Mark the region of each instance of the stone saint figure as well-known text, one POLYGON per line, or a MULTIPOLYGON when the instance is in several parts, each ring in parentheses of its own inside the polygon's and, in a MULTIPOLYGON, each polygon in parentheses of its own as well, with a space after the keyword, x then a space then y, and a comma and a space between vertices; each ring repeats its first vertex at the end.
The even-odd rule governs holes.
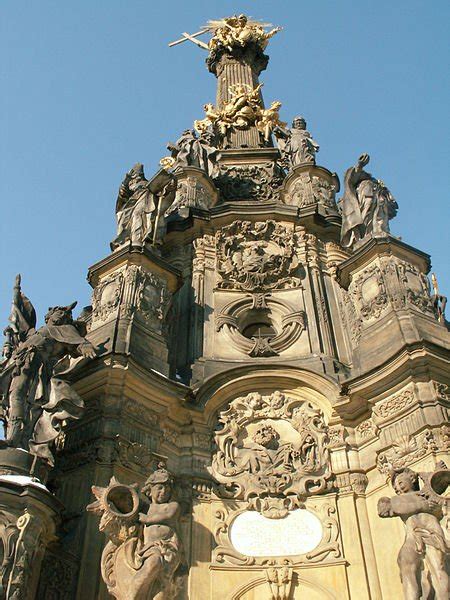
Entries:
POLYGON ((92 487, 97 500, 87 507, 88 511, 101 515, 99 530, 106 532, 110 540, 104 549, 101 562, 103 577, 110 593, 118 600, 171 600, 178 585, 178 579, 182 565, 182 546, 177 531, 177 527, 180 514, 180 504, 172 499, 173 477, 161 463, 157 469, 146 481, 141 491, 142 495, 147 498, 147 511, 142 513, 142 499, 134 503, 133 498, 139 498, 134 486, 124 486, 113 478, 107 488, 92 487), (121 509, 121 499, 117 491, 119 487, 122 497, 127 490, 131 500, 127 500, 123 503, 125 514, 121 509), (129 512, 130 506, 134 506, 133 512, 129 512))
POLYGON ((175 143, 168 143, 167 148, 171 151, 171 155, 174 160, 173 169, 180 167, 192 166, 197 167, 205 171, 208 175, 212 176, 214 171, 218 155, 218 151, 214 144, 214 134, 207 130, 203 130, 198 138, 194 130, 186 130, 175 143))
POLYGON ((152 216, 155 210, 155 206, 154 195, 150 189, 150 182, 145 178, 143 166, 141 163, 137 163, 127 172, 123 181, 120 187, 116 204, 117 234, 116 238, 110 243, 113 250, 130 241, 134 245, 143 245, 150 237, 152 233, 152 216))
POLYGON ((446 554, 448 550, 443 530, 440 524, 442 516, 442 508, 428 492, 419 489, 417 473, 407 467, 393 473, 392 478, 392 484, 398 496, 392 498, 382 497, 378 502, 378 516, 385 518, 399 516, 405 524, 405 539, 398 556, 398 561, 405 600, 424 600, 432 597, 436 600, 449 600, 449 577, 445 567, 446 554), (429 595, 433 589, 434 595, 429 595))
POLYGON ((291 128, 285 128, 278 126, 272 130, 277 139, 283 162, 285 167, 289 169, 301 164, 315 164, 315 155, 319 150, 319 146, 306 129, 306 121, 302 116, 296 116, 293 121, 291 128))
POLYGON ((342 217, 341 242, 343 246, 350 247, 356 242, 370 235, 377 237, 386 236, 389 232, 389 222, 397 213, 398 205, 391 193, 382 181, 376 179, 369 173, 364 170, 370 159, 369 154, 362 154, 359 158, 357 164, 346 171, 344 181, 344 194, 341 201, 342 217))
POLYGON ((4 360, 0 367, 0 389, 2 397, 3 417, 6 427, 6 437, 3 444, 29 451, 53 464, 53 457, 49 447, 60 432, 63 421, 72 418, 79 418, 83 409, 83 401, 64 379, 68 364, 61 360, 65 357, 84 357, 92 360, 96 355, 95 349, 85 337, 86 327, 84 322, 72 320, 72 311, 77 302, 67 306, 51 307, 45 317, 45 325, 36 330, 36 314, 30 301, 21 291, 21 279, 19 274, 15 283, 10 323, 5 331, 7 340, 4 349, 4 360))

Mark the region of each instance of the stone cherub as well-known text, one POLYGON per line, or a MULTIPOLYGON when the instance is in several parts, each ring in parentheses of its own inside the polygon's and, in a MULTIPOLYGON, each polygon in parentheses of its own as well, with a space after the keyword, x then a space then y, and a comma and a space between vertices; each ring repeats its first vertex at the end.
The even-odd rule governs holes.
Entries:
POLYGON ((344 194, 341 201, 342 218, 341 241, 343 246, 350 247, 355 243, 369 236, 378 237, 386 236, 389 232, 389 222, 397 213, 398 205, 391 193, 382 181, 376 179, 369 173, 364 170, 370 159, 369 154, 362 154, 359 158, 357 164, 346 171, 344 181, 344 194))
POLYGON ((68 361, 61 360, 67 357, 83 357, 92 360, 96 355, 95 347, 86 339, 86 323, 80 320, 73 320, 72 311, 77 302, 67 306, 51 307, 45 317, 45 325, 36 330, 36 314, 32 304, 21 290, 21 279, 19 274, 15 283, 10 323, 5 330, 6 340, 3 353, 5 358, 0 367, 0 386, 3 408, 3 418, 6 425, 6 436, 3 444, 29 451, 53 464, 53 458, 50 447, 60 431, 63 422, 72 418, 79 418, 83 409, 83 401, 64 378, 68 361))
POLYGON ((173 499, 173 478, 163 465, 159 464, 157 469, 149 477, 142 488, 140 498, 135 485, 131 486, 122 485, 113 478, 107 488, 93 486, 92 490, 97 500, 88 506, 87 510, 101 515, 99 529, 108 535, 109 540, 103 552, 101 561, 102 575, 110 593, 118 600, 170 600, 174 598, 179 586, 183 562, 182 545, 178 535, 177 528, 180 515, 180 504, 173 499))
POLYGON ((418 474, 407 467, 393 472, 391 478, 392 484, 397 495, 393 498, 383 497, 378 502, 378 516, 385 518, 399 516, 405 524, 405 539, 398 556, 398 561, 405 600, 425 600, 432 597, 436 600, 449 600, 449 579, 445 563, 448 550, 443 530, 440 524, 443 515, 441 504, 447 502, 442 496, 442 502, 436 501, 437 497, 431 490, 419 489, 418 474), (429 595, 433 589, 434 595, 429 595))
POLYGON ((164 221, 163 216, 164 212, 174 199, 176 188, 176 178, 163 169, 150 180, 145 179, 143 165, 137 162, 126 174, 120 187, 116 204, 117 232, 116 238, 111 242, 111 249, 113 250, 131 241, 132 245, 142 246, 147 242, 154 244, 159 242, 164 230, 164 221))
POLYGON ((293 121, 291 128, 284 127, 279 125, 273 128, 273 133, 277 139, 284 166, 289 169, 301 164, 315 164, 315 155, 319 150, 319 146, 306 129, 306 121, 302 116, 296 116, 293 121))

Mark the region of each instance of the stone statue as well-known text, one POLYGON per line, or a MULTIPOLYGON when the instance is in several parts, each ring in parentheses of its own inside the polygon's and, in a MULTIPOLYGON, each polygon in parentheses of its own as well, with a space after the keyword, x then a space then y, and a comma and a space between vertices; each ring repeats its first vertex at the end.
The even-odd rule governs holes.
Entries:
POLYGON ((298 116, 293 119, 291 128, 277 126, 272 130, 277 139, 283 162, 285 167, 289 169, 301 164, 315 164, 315 155, 319 150, 319 146, 306 129, 306 122, 304 117, 298 116))
POLYGON ((342 217, 341 242, 343 246, 350 247, 356 242, 368 236, 379 237, 386 236, 389 232, 389 222, 397 213, 398 205, 391 193, 382 181, 376 179, 369 173, 364 170, 370 159, 369 154, 362 154, 359 158, 357 164, 346 171, 344 182, 344 194, 341 201, 342 217))
POLYGON ((51 307, 45 317, 45 325, 36 330, 36 313, 30 301, 21 291, 21 279, 19 274, 15 283, 10 323, 6 330, 6 342, 4 348, 4 360, 0 367, 0 386, 3 408, 3 418, 6 425, 6 437, 3 444, 29 451, 53 464, 53 458, 50 447, 60 431, 63 422, 71 418, 79 418, 83 409, 83 401, 64 379, 64 374, 67 373, 68 361, 63 359, 70 357, 94 358, 96 354, 94 347, 85 337, 86 325, 81 320, 74 321, 71 314, 76 302, 68 306, 51 307))
POLYGON ((149 240, 152 232, 152 216, 155 210, 155 205, 154 196, 150 189, 148 180, 145 177, 142 163, 137 163, 127 172, 123 181, 120 187, 116 204, 117 230, 117 236, 110 245, 113 250, 129 241, 134 245, 142 245, 149 240))
POLYGON ((105 488, 93 486, 92 490, 97 500, 88 506, 87 510, 101 515, 99 529, 107 534, 109 540, 103 551, 101 562, 102 575, 110 593, 118 600, 169 600, 175 597, 183 564, 181 543, 177 531, 177 527, 180 515, 180 504, 172 499, 173 477, 160 463, 157 469, 147 480, 141 490, 144 499, 137 492, 137 485, 130 486, 121 484, 112 478, 109 485, 105 488), (147 510, 142 512, 144 504, 147 510))
POLYGON ((172 168, 191 166, 197 167, 204 170, 208 175, 213 176, 219 152, 214 144, 214 134, 206 128, 202 128, 198 137, 194 130, 185 130, 175 144, 170 143, 166 146, 171 152, 172 157, 174 160, 172 168))
POLYGON ((433 290, 433 294, 431 298, 436 316, 439 322, 445 324, 446 321, 445 316, 445 310, 447 302, 447 297, 441 294, 439 290, 438 282, 435 273, 432 273, 431 277, 433 290))
MULTIPOLYGON (((391 498, 383 497, 378 500, 378 513, 380 517, 386 518, 398 516, 402 519, 405 525, 405 539, 398 556, 398 561, 405 600, 417 600, 431 598, 430 593, 433 589, 435 600, 449 600, 449 577, 445 566, 446 554, 448 550, 443 530, 440 524, 442 517, 442 503, 449 502, 444 497, 440 497, 430 488, 419 489, 418 474, 407 467, 393 472, 391 480, 397 496, 391 498)), ((448 470, 445 483, 449 483, 448 470)))
POLYGON ((174 200, 177 184, 175 176, 162 168, 149 182, 145 177, 142 163, 137 163, 127 173, 120 187, 116 205, 116 214, 118 226, 116 238, 111 242, 111 249, 113 250, 129 242, 134 245, 142 246, 147 242, 153 245, 161 243, 165 230, 164 212, 174 200))

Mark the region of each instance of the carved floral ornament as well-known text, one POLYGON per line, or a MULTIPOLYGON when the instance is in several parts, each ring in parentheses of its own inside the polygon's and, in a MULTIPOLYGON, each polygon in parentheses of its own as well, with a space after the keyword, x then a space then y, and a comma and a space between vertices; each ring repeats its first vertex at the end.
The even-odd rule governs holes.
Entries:
POLYGON ((256 392, 232 401, 228 409, 219 414, 220 429, 215 436, 217 450, 213 457, 210 473, 221 484, 219 493, 227 497, 248 501, 250 508, 257 510, 269 518, 283 518, 291 510, 300 505, 300 498, 325 492, 331 475, 328 446, 328 429, 322 412, 309 401, 292 398, 277 391, 266 397, 256 392))

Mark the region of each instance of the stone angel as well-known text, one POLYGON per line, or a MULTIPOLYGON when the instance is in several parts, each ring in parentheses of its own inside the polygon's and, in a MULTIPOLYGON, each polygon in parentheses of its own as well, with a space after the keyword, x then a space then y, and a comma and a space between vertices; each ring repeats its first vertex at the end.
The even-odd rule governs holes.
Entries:
POLYGON ((180 505, 173 497, 173 477, 161 463, 157 468, 149 477, 139 493, 136 484, 132 486, 121 484, 113 478, 106 488, 95 486, 91 488, 97 499, 86 509, 101 516, 99 529, 107 534, 109 540, 103 551, 101 562, 102 576, 108 588, 109 593, 119 600, 172 600, 179 591, 184 562, 181 542, 177 530, 180 514, 180 505))
POLYGON ((50 447, 60 431, 64 420, 80 418, 84 407, 82 399, 71 387, 64 377, 69 371, 65 359, 69 357, 81 357, 92 360, 96 355, 95 347, 86 339, 86 323, 81 320, 74 320, 71 313, 77 302, 67 306, 50 307, 45 317, 45 325, 36 330, 36 314, 33 306, 27 297, 21 292, 21 278, 18 274, 15 283, 10 321, 5 331, 6 341, 4 348, 4 360, 0 367, 0 386, 3 408, 3 418, 6 425, 6 436, 3 444, 16 448, 21 448, 54 464, 50 447))

